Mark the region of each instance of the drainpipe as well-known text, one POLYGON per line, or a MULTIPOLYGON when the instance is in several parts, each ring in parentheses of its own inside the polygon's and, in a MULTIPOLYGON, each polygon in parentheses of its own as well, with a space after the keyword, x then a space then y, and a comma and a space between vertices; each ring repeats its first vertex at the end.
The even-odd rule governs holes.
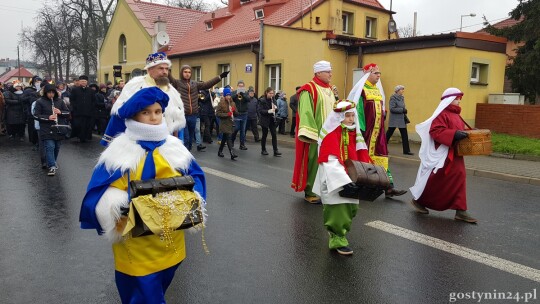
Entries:
POLYGON ((359 65, 356 67, 360 68, 363 68, 363 63, 362 65, 363 57, 363 52, 362 47, 359 47, 358 50, 358 61, 357 65, 359 65))
MULTIPOLYGON (((255 71, 254 69, 255 77, 255 90, 256 94, 259 94, 259 89, 258 91, 259 85, 259 63, 260 51, 259 51, 256 49, 254 44, 252 44, 251 47, 251 53, 252 51, 255 55, 255 71)), ((259 95, 255 96, 256 97, 259 95)))

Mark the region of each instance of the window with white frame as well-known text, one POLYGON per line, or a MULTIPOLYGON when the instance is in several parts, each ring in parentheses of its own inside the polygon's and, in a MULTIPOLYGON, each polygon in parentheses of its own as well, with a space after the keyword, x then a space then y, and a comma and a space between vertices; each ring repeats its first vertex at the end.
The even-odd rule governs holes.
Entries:
POLYGON ((486 85, 488 84, 488 80, 489 64, 485 63, 475 62, 471 63, 470 82, 472 84, 477 84, 486 85))
POLYGON ((119 58, 119 62, 126 62, 127 60, 127 43, 125 35, 121 34, 119 40, 118 52, 119 58))
POLYGON ((200 66, 195 66, 193 67, 192 68, 192 79, 196 81, 202 81, 202 71, 200 66))
POLYGON ((279 64, 275 65, 267 65, 268 75, 268 86, 272 88, 276 91, 282 90, 281 89, 281 66, 282 65, 279 64))
POLYGON ((343 11, 342 18, 342 32, 346 34, 353 34, 353 24, 354 16, 352 13, 344 12, 343 11))
POLYGON ((209 31, 213 29, 213 26, 212 21, 207 22, 205 23, 206 25, 206 30, 209 31))
MULTIPOLYGON (((218 65, 218 70, 220 74, 227 71, 230 71, 230 65, 228 64, 222 64, 218 65)), ((226 85, 230 85, 230 75, 229 73, 226 77, 221 80, 221 87, 225 87, 226 85)))
POLYGON ((368 38, 376 38, 377 24, 377 19, 375 18, 370 17, 366 17, 365 33, 365 37, 368 38))
POLYGON ((264 10, 262 9, 257 9, 254 11, 255 15, 255 19, 263 19, 264 17, 264 10))

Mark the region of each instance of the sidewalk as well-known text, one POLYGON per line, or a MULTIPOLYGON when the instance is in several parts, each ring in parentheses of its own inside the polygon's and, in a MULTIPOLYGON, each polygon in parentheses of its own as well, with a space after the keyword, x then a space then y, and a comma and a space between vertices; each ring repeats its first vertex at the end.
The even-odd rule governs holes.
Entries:
MULTIPOLYGON (((540 186, 540 161, 528 160, 506 158, 501 155, 494 154, 493 156, 465 156, 465 162, 467 173, 471 175, 521 183, 536 185, 540 186)), ((411 150, 415 155, 410 156, 402 154, 402 148, 401 143, 397 143, 391 141, 388 146, 390 157, 396 159, 407 161, 413 161, 419 163, 418 153, 420 146, 419 144, 411 143, 411 150)), ((294 147, 294 138, 291 138, 288 134, 284 135, 278 134, 278 145, 294 147)), ((247 137, 252 140, 253 138, 251 132, 248 132, 247 137)))

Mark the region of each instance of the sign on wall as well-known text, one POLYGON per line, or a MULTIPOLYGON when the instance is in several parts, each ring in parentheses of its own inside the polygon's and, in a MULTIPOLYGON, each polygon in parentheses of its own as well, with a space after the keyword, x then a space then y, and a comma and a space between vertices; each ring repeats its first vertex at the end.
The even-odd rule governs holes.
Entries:
POLYGON ((251 64, 246 64, 245 68, 245 72, 248 73, 252 73, 253 65, 251 64))

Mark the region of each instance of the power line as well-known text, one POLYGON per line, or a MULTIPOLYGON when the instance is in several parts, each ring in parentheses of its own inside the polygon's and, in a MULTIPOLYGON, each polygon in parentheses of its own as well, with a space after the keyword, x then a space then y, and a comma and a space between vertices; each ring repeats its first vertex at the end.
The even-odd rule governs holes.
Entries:
MULTIPOLYGON (((454 32, 460 30, 460 28, 456 28, 448 30, 434 32, 430 34, 436 34, 443 33, 454 32)), ((502 17, 504 18, 493 19, 488 21, 489 23, 501 21, 509 18, 507 17, 502 17)), ((484 25, 484 22, 480 23, 466 26, 461 27, 463 28, 467 28, 476 26, 480 25, 484 25)), ((429 35, 428 33, 427 35, 429 35)))

